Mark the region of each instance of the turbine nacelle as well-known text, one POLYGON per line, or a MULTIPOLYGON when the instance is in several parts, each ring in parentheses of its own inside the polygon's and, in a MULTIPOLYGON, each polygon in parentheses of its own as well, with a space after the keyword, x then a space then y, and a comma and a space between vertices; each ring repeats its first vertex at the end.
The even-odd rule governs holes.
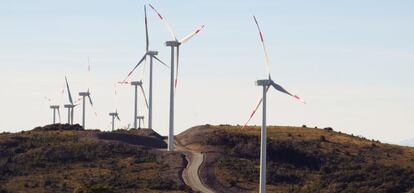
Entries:
POLYGON ((117 117, 118 115, 118 113, 116 112, 114 113, 109 113, 109 116, 113 116, 117 117))
POLYGON ((142 84, 142 81, 132 81, 130 84, 133 86, 142 86, 143 82, 142 84))
POLYGON ((51 105, 50 108, 53 109, 59 109, 59 105, 51 105))
POLYGON ((182 44, 178 41, 167 41, 166 43, 165 41, 165 46, 173 47, 177 47, 181 45, 182 44))
POLYGON ((65 106, 64 104, 64 108, 73 108, 77 105, 70 104, 66 104, 65 106))
POLYGON ((145 54, 152 56, 154 56, 158 55, 158 51, 149 51, 145 54))
POLYGON ((79 96, 86 97, 90 96, 90 92, 89 91, 87 92, 79 92, 79 96))
POLYGON ((263 80, 258 80, 255 82, 257 86, 270 86, 274 84, 274 81, 270 79, 261 79, 263 80))

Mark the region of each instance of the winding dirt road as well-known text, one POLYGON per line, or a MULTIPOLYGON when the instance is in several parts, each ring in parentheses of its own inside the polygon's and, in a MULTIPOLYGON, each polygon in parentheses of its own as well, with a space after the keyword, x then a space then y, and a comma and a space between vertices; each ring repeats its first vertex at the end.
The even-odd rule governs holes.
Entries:
POLYGON ((182 176, 184 180, 185 183, 189 186, 195 191, 199 191, 205 193, 215 193, 211 190, 201 182, 199 175, 199 169, 204 160, 204 157, 202 153, 196 152, 189 150, 180 144, 180 143, 176 142, 176 149, 184 153, 187 161, 188 162, 187 166, 184 170, 182 176))

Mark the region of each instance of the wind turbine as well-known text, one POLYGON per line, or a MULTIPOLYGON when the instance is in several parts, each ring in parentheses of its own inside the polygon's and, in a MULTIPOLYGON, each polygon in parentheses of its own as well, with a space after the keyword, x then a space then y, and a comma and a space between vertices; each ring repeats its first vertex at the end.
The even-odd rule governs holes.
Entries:
POLYGON ((56 124, 56 111, 58 112, 59 120, 61 119, 60 112, 59 107, 60 109, 59 105, 51 105, 50 107, 53 111, 53 124, 56 124))
POLYGON ((68 96, 70 104, 65 104, 63 107, 68 109, 68 122, 66 123, 70 124, 73 124, 74 111, 74 107, 76 107, 76 105, 74 105, 69 86, 66 75, 65 78, 65 80, 68 96))
POLYGON ((267 155, 266 157, 267 141, 266 112, 266 104, 267 100, 266 95, 268 90, 272 87, 278 91, 287 94, 304 103, 305 103, 301 98, 296 95, 292 94, 286 90, 281 86, 277 84, 271 79, 270 70, 270 66, 267 49, 264 40, 263 34, 260 28, 257 20, 255 16, 253 16, 256 25, 259 32, 260 38, 264 51, 265 58, 265 62, 268 74, 268 78, 266 79, 257 80, 256 83, 257 86, 263 86, 263 95, 262 97, 253 111, 248 120, 244 125, 243 128, 245 127, 254 115, 258 108, 263 102, 262 109, 262 116, 261 139, 260 162, 260 172, 259 193, 266 193, 266 163, 267 155))
POLYGON ((144 55, 140 61, 137 64, 128 74, 124 81, 120 82, 122 84, 126 84, 127 80, 139 65, 145 60, 147 60, 147 57, 149 57, 150 63, 149 87, 149 92, 148 117, 148 127, 152 129, 152 125, 153 103, 153 59, 157 60, 159 62, 165 66, 168 67, 165 63, 155 56, 158 55, 158 51, 150 51, 149 48, 149 39, 148 24, 146 8, 146 5, 144 5, 145 21, 146 42, 146 51, 144 55))
POLYGON ((142 116, 138 116, 137 118, 139 121, 139 127, 137 128, 141 129, 141 120, 143 125, 144 125, 144 118, 146 117, 142 116))
POLYGON ((85 126, 85 105, 86 107, 85 102, 85 98, 88 97, 89 101, 91 106, 93 106, 93 104, 92 100, 90 96, 90 92, 88 88, 87 92, 79 92, 79 96, 83 97, 82 98, 83 107, 82 122, 82 126, 85 130, 86 129, 85 126))
POLYGON ((121 121, 119 117, 119 115, 117 111, 113 113, 109 113, 109 116, 113 117, 112 118, 112 131, 114 131, 114 130, 115 126, 114 128, 115 117, 120 121, 121 121))
POLYGON ((171 63, 170 67, 171 71, 170 80, 170 112, 169 123, 168 146, 168 151, 173 151, 174 149, 174 144, 173 140, 174 136, 174 94, 177 83, 179 60, 179 49, 182 44, 185 43, 201 31, 205 26, 203 25, 195 31, 186 36, 180 40, 178 40, 176 36, 171 27, 162 15, 150 4, 149 5, 152 9, 158 16, 163 22, 165 26, 173 38, 173 40, 171 41, 167 41, 165 44, 166 46, 171 47, 171 63), (174 63, 174 59, 175 51, 176 49, 176 72, 174 72, 174 67, 175 69, 174 63))
POLYGON ((134 81, 130 83, 132 84, 130 85, 134 86, 135 90, 134 95, 135 93, 134 102, 134 127, 135 129, 139 127, 137 127, 138 111, 138 87, 140 87, 142 93, 145 100, 145 102, 148 109, 148 102, 146 98, 145 92, 143 88, 143 84, 142 81, 134 81))
MULTIPOLYGON (((60 106, 56 104, 60 104, 62 102, 54 103, 53 105, 52 101, 56 101, 51 98, 46 96, 44 98, 48 101, 50 105, 49 108, 52 109, 53 115, 52 123, 55 124, 56 124, 56 111, 58 114, 59 122, 61 122, 60 106)), ((64 88, 63 88, 61 93, 63 98, 64 91, 64 88)))

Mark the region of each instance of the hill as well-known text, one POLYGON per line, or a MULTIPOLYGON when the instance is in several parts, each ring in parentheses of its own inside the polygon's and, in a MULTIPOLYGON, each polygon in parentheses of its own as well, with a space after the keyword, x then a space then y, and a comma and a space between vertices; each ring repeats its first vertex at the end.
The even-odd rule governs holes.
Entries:
MULTIPOLYGON (((269 192, 319 192, 324 193, 347 192, 391 193, 414 192, 414 148, 404 147, 386 144, 334 131, 330 128, 323 129, 300 127, 268 127, 268 175, 267 183, 269 192)), ((242 130, 240 126, 221 125, 217 126, 205 125, 192 128, 177 136, 178 141, 187 148, 205 153, 205 160, 200 171, 204 183, 219 192, 254 192, 258 191, 259 169, 259 160, 260 148, 259 143, 260 127, 248 127, 242 130)))
MULTIPOLYGON (((200 176, 203 183, 213 190, 220 193, 245 192, 257 192, 259 176, 259 127, 248 127, 242 130, 240 126, 221 125, 217 126, 206 125, 194 127, 176 136, 177 146, 187 149, 170 153, 164 150, 166 146, 164 138, 152 130, 145 129, 137 130, 119 130, 112 132, 104 132, 97 130, 84 130, 78 125, 64 125, 56 124, 18 133, 0 133, 0 192, 74 192, 78 193, 147 192, 192 192, 191 188, 182 179, 191 162, 192 152, 202 152, 201 168, 195 167, 190 173, 200 176)), ((340 192, 393 193, 414 192, 414 148, 387 144, 337 132, 330 128, 323 129, 300 127, 268 127, 268 192, 280 192, 305 193, 310 192, 333 193, 340 192)))
POLYGON ((155 132, 147 129, 139 130, 119 130, 115 132, 102 132, 98 130, 84 130, 78 125, 58 125, 40 127, 27 131, 12 134, 6 133, 0 134, 0 192, 73 192, 84 193, 97 192, 101 193, 110 192, 184 192, 189 189, 182 180, 181 173, 186 165, 186 161, 180 153, 162 151, 157 149, 167 147, 162 137, 155 132))

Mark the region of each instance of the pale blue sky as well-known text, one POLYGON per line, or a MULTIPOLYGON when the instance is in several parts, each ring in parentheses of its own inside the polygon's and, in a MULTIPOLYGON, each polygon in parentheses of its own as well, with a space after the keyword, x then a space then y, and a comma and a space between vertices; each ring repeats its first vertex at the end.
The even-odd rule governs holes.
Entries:
MULTIPOLYGON (((260 88, 254 86, 254 80, 266 77, 262 50, 252 18, 253 13, 259 19, 269 50, 273 79, 296 92, 308 102, 305 106, 279 93, 269 91, 269 124, 285 125, 332 126, 337 130, 395 143, 414 137, 414 128, 410 120, 414 114, 414 78, 412 74, 414 70, 414 2, 408 0, 402 1, 370 0, 266 1, 229 0, 225 1, 211 0, 147 1, 129 0, 107 1, 98 0, 82 1, 30 0, 10 1, 2 0, 0 4, 0 68, 0 85, 2 89, 0 96, 0 129, 7 131, 27 130, 51 121, 51 114, 44 96, 53 97, 57 103, 68 101, 59 94, 64 82, 64 75, 68 76, 74 94, 90 87, 93 96, 98 117, 89 108, 87 127, 109 129, 110 117, 106 114, 118 107, 122 121, 118 126, 126 126, 132 122, 132 87, 117 87, 118 95, 114 96, 114 83, 121 80, 145 52, 143 17, 143 3, 151 2, 166 17, 179 37, 183 37, 202 24, 206 25, 205 30, 182 47, 180 82, 177 92, 176 134, 196 124, 217 123, 241 124, 247 119, 260 94, 260 88), (87 74, 87 57, 91 60, 92 72, 87 74)), ((155 128, 162 134, 166 134, 168 122, 168 69, 158 65, 155 69, 155 128)), ((171 38, 152 10, 148 10, 152 49, 160 51, 160 58, 169 62, 169 51, 162 43, 171 38)), ((75 123, 80 120, 80 107, 75 111, 75 123)), ((252 124, 260 124, 259 114, 252 120, 252 124)), ((140 68, 134 76, 139 79, 144 69, 140 68)), ((66 113, 62 111, 62 120, 66 121, 66 113)))

